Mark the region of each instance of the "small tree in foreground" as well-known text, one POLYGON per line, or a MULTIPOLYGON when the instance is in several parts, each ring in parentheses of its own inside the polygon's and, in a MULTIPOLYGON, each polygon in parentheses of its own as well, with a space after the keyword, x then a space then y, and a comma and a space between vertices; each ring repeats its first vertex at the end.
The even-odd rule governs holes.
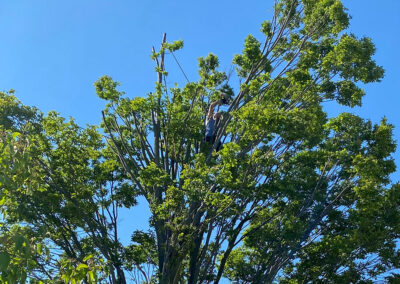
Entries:
POLYGON ((348 107, 360 106, 364 94, 360 84, 380 81, 384 71, 372 59, 375 49, 370 39, 344 33, 350 20, 341 2, 336 0, 281 0, 276 3, 272 20, 263 23, 261 30, 265 36, 262 42, 250 35, 246 38, 243 52, 233 58, 239 86, 227 86, 227 75, 219 70, 218 58, 212 54, 199 59, 199 80, 181 87, 167 88, 164 58, 182 47, 182 41, 167 43, 164 35, 160 50, 152 54, 158 75, 155 90, 143 97, 129 98, 116 88, 120 84, 105 75, 94 84, 99 97, 108 101, 103 114, 102 131, 105 141, 94 127, 80 128, 72 121, 67 122, 55 113, 42 117, 38 111, 21 105, 10 93, 0 96, 1 147, 0 202, 3 215, 1 234, 0 272, 3 282, 28 278, 32 281, 73 281, 115 283, 126 283, 130 276, 135 282, 156 283, 218 283, 222 277, 241 283, 268 283, 278 280, 283 283, 370 283, 378 277, 396 281, 390 272, 399 266, 400 256, 396 244, 400 231, 400 186, 391 184, 389 175, 396 170, 391 155, 395 149, 391 125, 384 119, 377 125, 347 112, 329 120, 322 105, 329 100, 348 107), (146 232, 132 230, 132 243, 124 247, 118 239, 118 208, 133 207, 138 196, 145 197, 151 213, 150 230, 146 232), (216 140, 212 143, 204 141, 204 121, 210 103, 218 99, 221 88, 231 93, 231 99, 216 127, 216 140), (224 146, 216 152, 220 140, 224 146))

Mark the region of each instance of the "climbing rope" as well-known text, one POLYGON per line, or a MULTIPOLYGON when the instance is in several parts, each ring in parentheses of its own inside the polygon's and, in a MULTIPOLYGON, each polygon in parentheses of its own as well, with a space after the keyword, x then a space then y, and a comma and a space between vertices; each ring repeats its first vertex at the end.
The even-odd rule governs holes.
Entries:
POLYGON ((186 79, 189 84, 190 82, 184 71, 182 67, 175 56, 172 50, 170 50, 171 54, 172 54, 175 61, 179 67, 181 71, 186 79))

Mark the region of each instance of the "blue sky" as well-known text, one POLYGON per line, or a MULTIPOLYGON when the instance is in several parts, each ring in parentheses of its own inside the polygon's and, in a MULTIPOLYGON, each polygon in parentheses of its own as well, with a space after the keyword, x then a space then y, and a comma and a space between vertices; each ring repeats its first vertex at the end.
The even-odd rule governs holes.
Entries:
MULTIPOLYGON (((186 47, 176 55, 191 80, 197 79, 197 58, 212 52, 219 55, 222 69, 230 70, 232 56, 241 51, 244 37, 250 33, 258 35, 260 23, 271 15, 272 0, 252 2, 252 6, 225 0, 193 2, 185 1, 119 1, 93 0, 77 1, 26 0, 12 1, 0 0, 0 90, 16 89, 16 94, 25 104, 38 106, 43 111, 55 110, 67 117, 72 116, 81 124, 99 122, 103 102, 96 97, 93 84, 96 79, 106 74, 121 82, 123 90, 130 96, 141 96, 153 90, 155 77, 154 64, 149 57, 151 48, 159 45, 163 32, 167 32, 167 40, 183 39, 186 47)), ((400 75, 398 49, 400 42, 400 19, 397 14, 400 8, 400 1, 345 0, 344 3, 352 16, 350 31, 360 36, 370 36, 377 47, 376 61, 386 69, 386 75, 381 83, 366 86, 367 95, 362 108, 351 110, 376 122, 385 115, 394 125, 400 125, 400 115, 397 110, 400 100, 396 83, 400 75)), ((170 56, 166 67, 171 71, 168 81, 171 85, 175 82, 184 83, 184 79, 170 56)), ((330 106, 329 110, 334 114, 342 110, 330 106)))
MULTIPOLYGON (((45 0, 29 1, 25 0, 13 1, 0 0, 0 90, 15 89, 18 97, 26 104, 38 106, 42 111, 56 110, 66 117, 73 116, 81 124, 99 122, 103 103, 96 97, 93 86, 94 81, 106 73, 122 83, 121 89, 125 90, 129 96, 140 96, 152 90, 155 77, 153 70, 154 65, 149 56, 152 45, 158 46, 164 31, 169 40, 183 39, 186 47, 176 55, 191 80, 197 79, 197 58, 212 52, 220 57, 222 69, 229 70, 232 57, 242 49, 243 40, 248 33, 259 34, 259 26, 262 21, 270 18, 272 1, 253 1, 251 6, 224 0, 220 1, 168 1, 151 0, 147 1, 125 1, 87 0, 57 1, 45 0)), ((377 46, 376 61, 386 69, 386 75, 382 83, 367 85, 363 108, 353 110, 364 117, 377 121, 385 114, 394 125, 400 125, 400 116, 397 111, 399 100, 396 82, 400 72, 397 67, 400 62, 398 54, 400 26, 400 19, 397 14, 400 8, 400 2, 395 0, 376 1, 370 0, 345 0, 344 3, 353 17, 350 30, 357 35, 371 37, 377 46)), ((171 58, 167 58, 167 68, 171 71, 168 80, 171 84, 176 81, 183 83, 184 79, 171 58)))
MULTIPOLYGON (((152 46, 159 46, 162 35, 166 31, 168 40, 184 39, 185 48, 176 54, 190 80, 197 80, 197 58, 212 52, 219 55, 222 69, 229 70, 232 57, 242 49, 244 39, 249 33, 259 35, 260 22, 270 18, 273 1, 247 1, 251 6, 242 1, 182 1, 149 0, 145 1, 75 0, 66 1, 40 0, 31 1, 25 0, 12 1, 0 0, 0 90, 15 89, 17 97, 25 104, 36 106, 44 112, 56 110, 66 117, 72 116, 81 124, 99 124, 101 117, 100 112, 104 104, 95 94, 93 83, 101 76, 107 74, 122 83, 121 90, 126 91, 129 96, 142 96, 153 90, 155 77, 154 64, 149 57, 152 46)), ((400 32, 400 0, 343 0, 353 18, 349 30, 359 36, 371 37, 377 48, 376 61, 385 68, 386 74, 381 83, 367 85, 363 107, 350 110, 377 123, 384 115, 395 127, 395 139, 400 135, 400 101, 398 84, 400 80, 399 60, 400 32)), ((166 67, 170 72, 167 82, 171 85, 176 81, 183 85, 184 79, 172 58, 167 58, 166 67)), ((135 222, 144 227, 146 212, 142 204, 137 210, 141 217, 139 221, 125 213, 120 217, 125 224, 135 222)), ((327 108, 332 116, 344 110, 330 104, 327 108)), ((121 232, 128 238, 130 230, 121 232)), ((400 162, 399 150, 394 156, 400 162)), ((399 175, 393 175, 397 181, 399 175)))

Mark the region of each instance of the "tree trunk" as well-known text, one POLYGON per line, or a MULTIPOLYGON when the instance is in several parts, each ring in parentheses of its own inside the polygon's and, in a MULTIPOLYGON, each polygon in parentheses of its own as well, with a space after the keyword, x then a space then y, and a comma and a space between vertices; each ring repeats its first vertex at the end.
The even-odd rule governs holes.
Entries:
POLYGON ((199 234, 195 240, 194 243, 194 247, 191 251, 190 259, 189 276, 188 284, 193 284, 197 283, 198 273, 199 273, 198 268, 198 264, 197 266, 199 252, 202 240, 203 239, 202 234, 199 234))

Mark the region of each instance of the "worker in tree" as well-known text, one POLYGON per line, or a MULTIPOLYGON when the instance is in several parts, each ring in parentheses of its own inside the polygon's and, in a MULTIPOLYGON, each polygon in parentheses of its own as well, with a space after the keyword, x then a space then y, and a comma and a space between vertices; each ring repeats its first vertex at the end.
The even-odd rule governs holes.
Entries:
MULTIPOLYGON (((219 121, 222 117, 222 113, 218 112, 214 113, 215 107, 218 105, 227 104, 227 101, 223 92, 222 94, 222 99, 219 100, 212 103, 211 104, 208 111, 206 118, 205 125, 205 141, 211 144, 215 142, 217 131, 216 132, 216 127, 219 121)), ((221 142, 219 141, 217 146, 216 148, 217 152, 219 150, 221 146, 221 142)))

